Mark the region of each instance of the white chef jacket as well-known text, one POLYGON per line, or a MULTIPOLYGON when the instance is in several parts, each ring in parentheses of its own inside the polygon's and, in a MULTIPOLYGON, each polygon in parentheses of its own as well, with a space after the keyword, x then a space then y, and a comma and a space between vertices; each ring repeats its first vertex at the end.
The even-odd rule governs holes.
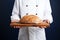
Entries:
MULTIPOLYGON (((22 18, 24 16, 28 14, 29 16, 31 14, 36 15, 36 13, 38 17, 43 20, 47 20, 46 19, 50 21, 51 24, 53 21, 53 19, 51 13, 52 12, 50 4, 50 0, 15 0, 14 6, 12 12, 11 21, 14 20, 20 20, 20 17, 22 18), (19 16, 19 15, 20 15, 20 16, 19 16)), ((34 27, 22 27, 24 28, 20 28, 18 38, 18 40, 46 40, 45 33, 45 29, 44 28, 34 27)))

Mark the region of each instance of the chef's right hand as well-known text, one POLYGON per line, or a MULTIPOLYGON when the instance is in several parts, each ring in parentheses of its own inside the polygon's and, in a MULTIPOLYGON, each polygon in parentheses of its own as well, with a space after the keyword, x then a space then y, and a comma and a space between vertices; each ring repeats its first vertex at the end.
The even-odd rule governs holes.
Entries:
MULTIPOLYGON (((11 23, 15 23, 19 22, 19 20, 12 20, 11 23)), ((12 26, 15 28, 22 28, 19 26, 12 26)))

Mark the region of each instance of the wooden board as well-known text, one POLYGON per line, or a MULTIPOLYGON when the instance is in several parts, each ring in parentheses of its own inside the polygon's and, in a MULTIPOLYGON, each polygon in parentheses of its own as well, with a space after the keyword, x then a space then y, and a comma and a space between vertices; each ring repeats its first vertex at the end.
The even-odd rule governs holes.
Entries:
POLYGON ((11 25, 10 26, 14 28, 26 27, 31 27, 42 26, 49 26, 49 24, 44 22, 37 24, 31 23, 33 24, 24 24, 13 22, 9 24, 11 25))

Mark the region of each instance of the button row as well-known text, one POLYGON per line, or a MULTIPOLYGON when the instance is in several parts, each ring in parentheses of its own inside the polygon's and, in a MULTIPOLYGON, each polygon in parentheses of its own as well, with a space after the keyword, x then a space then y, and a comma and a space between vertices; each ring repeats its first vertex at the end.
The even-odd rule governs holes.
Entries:
MULTIPOLYGON (((28 15, 28 13, 25 14, 28 15)), ((37 16, 37 13, 36 14, 37 16)))
MULTIPOLYGON (((28 5, 25 6, 28 7, 28 5)), ((35 6, 38 7, 38 5, 35 6)))

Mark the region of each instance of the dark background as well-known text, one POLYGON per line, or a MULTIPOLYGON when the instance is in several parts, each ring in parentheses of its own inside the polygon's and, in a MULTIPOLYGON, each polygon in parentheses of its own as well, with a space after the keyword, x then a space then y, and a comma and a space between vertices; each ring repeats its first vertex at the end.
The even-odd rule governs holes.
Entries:
MULTIPOLYGON (((14 0, 0 0, 0 40, 17 40, 18 36, 18 29, 11 28, 9 24, 10 24, 10 18, 13 6, 14 2, 14 0)), ((46 31, 47 40, 60 40, 60 24, 59 26, 60 22, 60 1, 58 0, 51 0, 52 13, 53 18, 54 22, 51 24, 50 28, 47 28, 46 31)))

